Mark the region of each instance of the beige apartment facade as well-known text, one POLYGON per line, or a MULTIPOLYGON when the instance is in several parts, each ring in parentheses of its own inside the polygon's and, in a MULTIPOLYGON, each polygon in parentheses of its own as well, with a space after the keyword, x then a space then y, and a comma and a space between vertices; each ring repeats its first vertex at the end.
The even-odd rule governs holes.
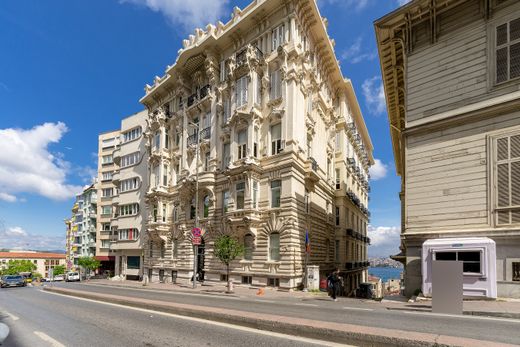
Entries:
POLYGON ((114 172, 118 169, 114 159, 114 151, 116 151, 119 141, 120 131, 116 130, 100 134, 98 138, 98 180, 97 187, 98 195, 97 222, 96 257, 101 263, 100 271, 109 271, 113 273, 115 269, 115 257, 111 248, 112 242, 116 240, 117 236, 117 228, 112 226, 111 222, 114 215, 113 199, 117 192, 117 188, 113 181, 114 172))
MULTIPOLYGON (((496 277, 498 296, 520 297, 520 92, 520 2, 512 0, 431 1, 415 0, 379 20, 375 24, 397 171, 401 178, 402 225, 401 253, 395 257, 405 264, 405 294, 410 295, 420 288, 425 274, 421 273, 422 244, 428 239, 480 237, 491 238, 496 244, 496 277)), ((482 255, 473 270, 464 270, 466 278, 478 278, 484 267, 482 255)))
POLYGON ((245 254, 231 265, 231 279, 236 283, 292 289, 301 286, 305 269, 305 235, 308 230, 311 247, 309 265, 319 265, 322 276, 339 267, 345 280, 345 291, 350 295, 367 277, 367 238, 369 177, 368 170, 373 161, 372 146, 351 82, 342 76, 334 52, 334 42, 328 38, 326 20, 322 20, 314 0, 292 1, 266 0, 253 2, 244 9, 235 8, 230 21, 198 29, 184 42, 174 65, 167 68, 165 76, 156 78, 153 85, 145 88, 146 94, 141 100, 148 110, 146 135, 149 157, 149 185, 145 196, 148 210, 147 231, 143 236, 145 276, 152 281, 189 282, 193 275, 194 250, 190 239, 197 209, 203 237, 197 258, 198 272, 208 281, 226 281, 225 268, 213 255, 213 242, 220 234, 230 234, 244 244, 245 254))
POLYGON ((116 192, 112 200, 113 205, 113 217, 110 224, 112 229, 117 231, 111 246, 112 254, 115 258, 115 275, 125 279, 140 280, 143 274, 143 255, 141 234, 145 231, 145 222, 148 216, 145 203, 145 190, 148 186, 148 169, 146 141, 143 136, 146 130, 147 112, 142 111, 122 120, 118 144, 113 154, 114 162, 117 167, 112 176, 112 181, 116 188, 116 192))
POLYGON ((50 253, 31 251, 11 251, 7 252, 0 252, 0 268, 4 269, 8 267, 9 261, 21 260, 25 261, 29 261, 33 263, 36 267, 35 273, 36 272, 47 278, 49 277, 49 270, 54 268, 56 266, 66 266, 66 255, 58 253, 50 253))

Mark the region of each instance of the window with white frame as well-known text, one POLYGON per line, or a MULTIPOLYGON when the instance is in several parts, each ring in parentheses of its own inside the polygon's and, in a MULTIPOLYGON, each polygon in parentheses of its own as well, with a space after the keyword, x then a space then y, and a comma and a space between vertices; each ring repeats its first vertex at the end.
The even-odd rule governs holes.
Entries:
POLYGON ((248 76, 243 76, 236 81, 235 91, 236 97, 236 106, 237 108, 247 104, 248 98, 248 76))
POLYGON ((127 229, 119 229, 118 232, 118 240, 137 240, 139 236, 139 230, 135 228, 131 228, 127 229))
POLYGON ((495 78, 496 83, 500 83, 520 77, 520 18, 519 18, 503 24, 496 27, 495 32, 495 52, 496 56, 495 67, 496 71, 495 78))
POLYGON ((335 182, 336 188, 338 191, 341 187, 341 183, 340 179, 341 181, 340 174, 340 169, 336 169, 335 172, 336 177, 335 178, 335 182))
POLYGON ((134 204, 130 204, 122 205, 119 206, 119 215, 122 216, 130 216, 137 215, 139 212, 139 204, 135 203, 134 204))
POLYGON ((270 129, 271 143, 271 155, 275 155, 280 153, 282 150, 281 127, 281 123, 277 123, 279 124, 272 125, 270 129))
POLYGON ((272 31, 272 51, 276 50, 279 46, 284 44, 285 42, 285 24, 281 24, 272 31))
POLYGON ((162 222, 166 222, 167 212, 167 205, 163 203, 162 206, 162 222))
POLYGON ((272 261, 279 261, 280 259, 280 234, 276 232, 269 234, 269 260, 272 261))
POLYGON ((274 100, 280 98, 282 95, 281 80, 281 76, 280 69, 271 72, 270 75, 270 100, 274 100))
POLYGON ((123 156, 121 159, 121 166, 122 168, 127 167, 138 164, 138 163, 140 159, 140 152, 136 152, 123 156))
POLYGON ((251 260, 253 259, 252 255, 254 239, 252 235, 250 234, 246 234, 244 237, 244 259, 247 260, 251 260))
POLYGON ((163 180, 162 185, 166 187, 168 186, 169 176, 169 166, 165 164, 164 166, 163 164, 163 180))
POLYGON ((123 133, 122 135, 123 143, 125 143, 136 139, 140 137, 142 133, 142 129, 141 127, 137 127, 123 133))
POLYGON ((231 103, 229 97, 227 95, 223 97, 223 115, 224 119, 223 120, 224 124, 227 124, 231 116, 231 103))
POLYGON ((120 192, 125 192, 135 190, 139 188, 140 184, 140 180, 138 177, 134 177, 132 178, 126 179, 121 181, 120 184, 120 192))
POLYGON ((153 149, 156 150, 160 149, 160 143, 161 133, 162 132, 158 131, 154 134, 153 147, 153 149))
POLYGON ((108 164, 112 164, 113 162, 113 156, 111 155, 106 155, 102 156, 102 165, 108 164))
POLYGON ((211 156, 209 151, 204 154, 204 171, 209 171, 210 162, 211 156))
POLYGON ((203 199, 203 216, 204 218, 208 218, 209 217, 210 199, 208 195, 206 195, 203 199))
POLYGON ((237 210, 241 210, 244 209, 245 199, 245 182, 241 182, 237 184, 236 185, 236 196, 235 203, 236 201, 236 206, 235 206, 237 210))
POLYGON ((160 166, 158 165, 154 165, 152 168, 151 172, 152 176, 151 179, 151 183, 152 187, 158 187, 160 183, 160 166))
POLYGON ((102 175, 102 181, 107 181, 112 180, 113 172, 111 171, 107 172, 103 172, 102 175))
POLYGON ((110 248, 110 240, 101 240, 101 248, 110 248))
POLYGON ((102 231, 110 231, 111 229, 110 223, 102 223, 102 231))
POLYGON ((106 188, 102 189, 102 197, 112 197, 113 195, 113 188, 106 188))
POLYGON ((108 205, 104 205, 106 206, 102 206, 102 210, 101 214, 104 215, 111 215, 112 213, 112 206, 108 205))
POLYGON ((274 180, 276 181, 271 181, 271 207, 274 208, 279 208, 281 203, 281 188, 282 184, 281 180, 274 180))
POLYGON ((243 159, 246 157, 247 153, 247 129, 244 129, 240 131, 239 130, 237 138, 238 152, 238 160, 243 159))
POLYGON ((230 194, 228 190, 226 190, 222 192, 222 212, 224 213, 228 212, 229 206, 229 202, 230 194))
POLYGON ((448 251, 435 251, 434 253, 436 261, 463 261, 463 273, 469 273, 482 274, 482 268, 481 264, 482 260, 481 257, 482 253, 479 251, 463 250, 465 251, 448 251))
POLYGON ((254 100, 255 104, 260 105, 261 105, 262 101, 262 85, 261 76, 258 74, 257 73, 256 79, 255 98, 254 100))
POLYGON ((258 158, 259 144, 259 130, 256 126, 254 129, 253 150, 253 156, 256 158, 258 158))
POLYGON ((220 62, 220 81, 222 82, 226 80, 227 72, 227 68, 225 59, 220 62))

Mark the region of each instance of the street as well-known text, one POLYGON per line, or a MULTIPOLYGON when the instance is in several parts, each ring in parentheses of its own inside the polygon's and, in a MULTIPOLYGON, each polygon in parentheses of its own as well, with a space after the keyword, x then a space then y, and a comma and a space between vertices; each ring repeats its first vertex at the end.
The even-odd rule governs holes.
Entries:
POLYGON ((0 290, 0 322, 7 324, 11 331, 3 346, 11 347, 42 346, 60 347, 65 346, 148 346, 243 346, 247 345, 264 346, 304 346, 335 345, 317 341, 261 332, 245 328, 216 323, 208 323, 195 319, 176 317, 172 315, 127 308, 46 293, 35 287, 13 288, 0 290))

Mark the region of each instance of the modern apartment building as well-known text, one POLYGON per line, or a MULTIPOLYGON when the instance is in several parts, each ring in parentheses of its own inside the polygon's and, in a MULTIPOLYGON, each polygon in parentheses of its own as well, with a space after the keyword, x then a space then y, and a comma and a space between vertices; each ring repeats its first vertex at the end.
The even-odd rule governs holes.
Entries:
POLYGON ((309 265, 319 265, 322 275, 339 267, 345 279, 345 289, 350 292, 367 279, 367 238, 369 180, 368 169, 373 162, 371 142, 351 82, 342 75, 334 51, 334 43, 327 34, 327 21, 321 17, 314 0, 289 1, 266 0, 253 2, 242 10, 235 7, 231 21, 198 29, 185 40, 174 65, 168 67, 164 76, 156 78, 152 86, 147 85, 142 100, 148 111, 146 134, 150 181, 145 195, 149 213, 144 243, 145 273, 151 281, 191 281, 195 259, 190 234, 198 211, 203 237, 197 256, 198 271, 209 281, 226 280, 224 267, 213 255, 213 240, 222 233, 231 234, 244 244, 245 252, 242 258, 231 264, 231 276, 235 283, 291 289, 301 285, 304 273, 305 235, 308 230, 311 246, 309 265))
POLYGON ((78 264, 78 258, 83 257, 93 257, 96 253, 96 248, 97 192, 95 183, 86 188, 76 196, 76 200, 73 206, 71 219, 65 220, 66 228, 66 249, 67 269, 74 270, 78 264))
POLYGON ((116 240, 117 235, 117 227, 112 227, 111 222, 114 215, 113 204, 113 197, 117 192, 117 188, 112 179, 113 174, 117 170, 117 166, 114 162, 114 153, 119 143, 120 130, 103 133, 98 136, 98 182, 97 186, 98 194, 97 225, 96 257, 101 263, 100 271, 110 271, 114 274, 115 266, 115 257, 111 249, 111 242, 116 240))
POLYGON ((148 175, 147 149, 143 134, 146 130, 148 112, 142 111, 122 120, 120 134, 116 148, 112 155, 117 168, 112 175, 112 181, 115 186, 113 200, 113 217, 110 223, 111 229, 117 230, 111 248, 115 257, 115 275, 130 279, 139 280, 143 274, 143 254, 140 234, 146 229, 145 223, 148 217, 144 195, 148 186, 148 175))
POLYGON ((449 248, 435 253, 436 260, 448 259, 463 261, 464 285, 472 285, 474 292, 468 295, 486 295, 485 288, 479 288, 479 283, 495 277, 499 296, 520 297, 520 45, 520 2, 513 0, 447 0, 441 1, 415 0, 375 22, 397 172, 401 177, 402 227, 401 254, 396 257, 405 264, 405 293, 411 295, 427 277, 421 270, 422 245, 428 239, 482 237, 491 239, 497 248, 492 260, 497 265, 490 268, 481 248, 465 251, 455 250, 464 246, 464 242, 444 243, 449 248))

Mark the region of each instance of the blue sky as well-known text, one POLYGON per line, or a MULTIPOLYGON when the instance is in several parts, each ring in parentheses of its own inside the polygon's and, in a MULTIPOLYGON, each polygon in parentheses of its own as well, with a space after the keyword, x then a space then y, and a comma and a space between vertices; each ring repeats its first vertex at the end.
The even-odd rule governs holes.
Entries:
MULTIPOLYGON (((166 67, 174 62, 182 42, 195 28, 217 20, 227 21, 234 6, 244 8, 250 1, 197 0, 102 0, 78 1, 2 0, 0 9, 0 248, 20 248, 53 249, 63 247, 65 230, 63 219, 69 216, 74 194, 95 175, 98 133, 118 128, 122 118, 142 109, 138 101, 143 94, 144 85, 153 81, 154 76, 163 75, 166 67)), ((397 252, 400 225, 399 180, 395 172, 373 27, 373 21, 398 7, 404 0, 318 0, 320 9, 329 22, 329 34, 336 42, 336 50, 344 75, 352 80, 375 148, 374 156, 379 160, 373 171, 372 191, 370 205, 372 216, 370 235, 374 243, 369 249, 370 255, 386 255, 397 252)))

